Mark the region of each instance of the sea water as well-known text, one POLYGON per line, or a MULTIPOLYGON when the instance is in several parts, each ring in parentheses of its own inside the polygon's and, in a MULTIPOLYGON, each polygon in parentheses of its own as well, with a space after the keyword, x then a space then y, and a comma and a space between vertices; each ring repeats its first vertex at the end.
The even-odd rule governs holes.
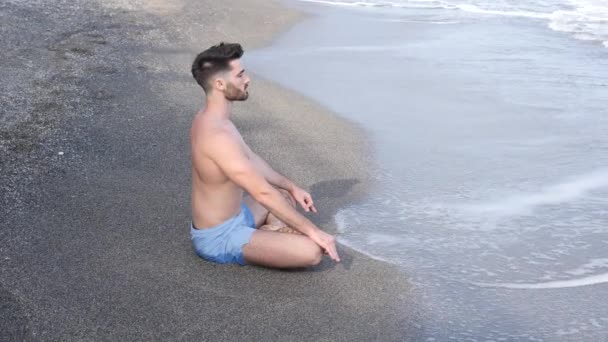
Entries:
POLYGON ((597 341, 608 340, 608 160, 608 48, 608 1, 320 1, 303 1, 297 5, 316 14, 281 37, 273 46, 246 54, 248 67, 314 99, 342 116, 361 124, 370 136, 375 164, 370 166, 373 183, 368 195, 360 202, 338 211, 339 241, 369 255, 403 267, 420 290, 428 315, 421 324, 429 340, 498 340, 597 341))

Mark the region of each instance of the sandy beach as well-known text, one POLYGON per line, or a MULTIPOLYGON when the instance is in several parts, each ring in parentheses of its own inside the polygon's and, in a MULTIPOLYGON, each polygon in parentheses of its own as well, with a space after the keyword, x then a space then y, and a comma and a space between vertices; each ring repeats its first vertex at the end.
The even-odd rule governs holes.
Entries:
MULTIPOLYGON (((216 265, 197 258, 191 247, 188 232, 190 216, 190 166, 188 136, 191 119, 202 103, 202 94, 188 72, 194 54, 222 40, 241 42, 246 50, 262 47, 304 16, 279 2, 262 0, 212 2, 186 1, 127 1, 9 1, 0 5, 1 35, 4 47, 0 61, 1 88, 0 129, 1 209, 0 236, 0 341, 144 340, 223 341, 241 340, 388 341, 415 340, 423 314, 406 275, 395 267, 340 246, 343 263, 336 265, 326 258, 319 267, 303 272, 286 272, 254 267, 216 265)), ((235 121, 246 141, 278 170, 311 191, 320 215, 309 217, 327 231, 335 233, 334 212, 365 194, 369 167, 367 144, 359 127, 336 116, 302 96, 254 76, 249 101, 236 105, 235 121)))

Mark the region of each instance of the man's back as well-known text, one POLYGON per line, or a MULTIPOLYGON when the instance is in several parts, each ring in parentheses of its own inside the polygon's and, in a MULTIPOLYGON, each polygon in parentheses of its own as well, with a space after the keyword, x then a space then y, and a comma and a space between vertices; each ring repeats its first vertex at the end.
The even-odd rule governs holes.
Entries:
POLYGON ((242 142, 240 135, 229 121, 223 122, 209 118, 203 113, 199 113, 193 122, 191 130, 192 178, 192 218, 194 226, 198 228, 209 228, 225 221, 239 212, 243 194, 243 190, 228 178, 220 168, 209 156, 207 152, 207 148, 216 148, 217 144, 213 141, 219 136, 228 137, 237 141, 242 142))

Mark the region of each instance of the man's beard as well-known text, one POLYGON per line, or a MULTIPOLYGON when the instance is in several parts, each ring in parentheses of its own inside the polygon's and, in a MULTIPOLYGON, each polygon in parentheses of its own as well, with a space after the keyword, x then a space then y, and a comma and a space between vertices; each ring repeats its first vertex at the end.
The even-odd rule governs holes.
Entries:
POLYGON ((248 96, 248 92, 239 89, 232 84, 228 82, 226 90, 224 95, 227 100, 232 101, 243 101, 247 100, 248 96))

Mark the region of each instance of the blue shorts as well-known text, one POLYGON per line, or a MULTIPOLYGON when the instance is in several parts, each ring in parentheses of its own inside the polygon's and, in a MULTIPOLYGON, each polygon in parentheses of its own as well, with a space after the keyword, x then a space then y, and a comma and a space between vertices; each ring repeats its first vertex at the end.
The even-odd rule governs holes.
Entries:
POLYGON ((191 223, 191 237, 195 251, 203 259, 219 263, 237 263, 241 265, 246 265, 243 255, 242 247, 250 241, 251 236, 255 230, 255 223, 253 215, 250 209, 243 203, 239 214, 216 226, 204 229, 196 229, 191 223))

